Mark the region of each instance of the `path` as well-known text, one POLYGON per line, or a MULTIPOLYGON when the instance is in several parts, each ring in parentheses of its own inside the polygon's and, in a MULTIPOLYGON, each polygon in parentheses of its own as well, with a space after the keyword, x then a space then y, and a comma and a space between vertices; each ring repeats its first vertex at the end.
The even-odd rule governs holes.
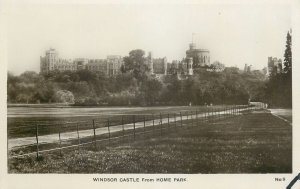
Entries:
POLYGON ((269 109, 273 115, 286 122, 290 124, 288 125, 292 125, 292 109, 269 109))

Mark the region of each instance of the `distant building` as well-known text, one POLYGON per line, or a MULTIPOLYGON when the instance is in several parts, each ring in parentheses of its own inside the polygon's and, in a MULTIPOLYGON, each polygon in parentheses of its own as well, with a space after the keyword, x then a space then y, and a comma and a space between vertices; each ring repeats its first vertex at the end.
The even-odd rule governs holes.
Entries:
POLYGON ((76 64, 70 60, 62 59, 61 60, 58 56, 58 52, 54 49, 50 49, 48 50, 47 50, 44 57, 40 57, 40 72, 43 73, 48 73, 51 71, 57 70, 61 71, 72 70, 77 70, 76 64))
POLYGON ((153 70, 154 74, 160 74, 167 75, 167 58, 165 57, 163 58, 161 58, 153 59, 153 70))
POLYGON ((272 73, 282 73, 282 60, 280 59, 275 58, 277 57, 268 57, 268 64, 267 71, 269 76, 272 73))
MULTIPOLYGON (((160 58, 154 58, 150 51, 148 55, 146 61, 151 75, 162 75, 174 74, 187 76, 194 75, 194 68, 201 68, 210 71, 220 72, 226 68, 221 63, 212 65, 210 63, 210 57, 209 50, 196 48, 196 44, 192 42, 189 46, 189 48, 186 52, 186 57, 180 61, 176 60, 169 64, 166 57, 160 58)), ((116 55, 111 55, 104 59, 96 59, 78 58, 71 60, 61 59, 55 49, 48 49, 44 57, 40 57, 40 73, 48 73, 55 70, 62 71, 73 71, 82 70, 86 69, 92 72, 100 73, 104 74, 108 76, 112 76, 120 73, 123 62, 123 57, 116 55)))
POLYGON ((147 59, 147 63, 150 70, 150 74, 153 75, 154 74, 153 61, 152 52, 149 52, 147 59))
POLYGON ((264 75, 267 75, 268 71, 267 72, 267 67, 265 67, 261 70, 264 75))
POLYGON ((187 67, 187 74, 185 75, 193 75, 193 59, 194 58, 190 57, 186 59, 187 67))
POLYGON ((51 49, 47 50, 44 57, 40 57, 40 72, 43 73, 48 73, 55 70, 62 71, 73 71, 82 70, 86 69, 92 72, 101 73, 108 76, 112 76, 117 74, 120 73, 120 69, 123 63, 123 61, 122 57, 117 55, 113 55, 107 56, 107 59, 93 59, 81 58, 77 58, 73 60, 68 60, 59 58, 58 53, 55 49, 51 49))
POLYGON ((205 49, 199 49, 197 48, 195 43, 190 43, 189 48, 186 52, 186 58, 193 58, 193 67, 196 68, 205 66, 209 66, 210 64, 210 54, 209 50, 205 49))
POLYGON ((246 73, 250 73, 252 70, 252 65, 245 64, 244 69, 245 74, 246 73))
POLYGON ((225 65, 219 62, 220 61, 216 61, 212 63, 209 69, 207 69, 207 71, 216 72, 223 72, 225 69, 225 65))
POLYGON ((123 63, 123 58, 121 56, 117 55, 111 55, 107 56, 108 69, 107 71, 109 76, 112 76, 120 73, 121 67, 123 63))
POLYGON ((86 66, 88 62, 88 59, 84 58, 77 58, 73 61, 76 66, 77 64, 77 70, 81 70, 86 69, 86 66))
POLYGON ((179 65, 180 61, 177 60, 173 60, 172 63, 168 63, 167 66, 167 74, 172 75, 177 74, 179 73, 178 69, 179 71, 179 65))
POLYGON ((89 59, 87 64, 86 65, 86 69, 93 72, 105 74, 103 75, 109 75, 108 70, 108 64, 106 59, 89 59))

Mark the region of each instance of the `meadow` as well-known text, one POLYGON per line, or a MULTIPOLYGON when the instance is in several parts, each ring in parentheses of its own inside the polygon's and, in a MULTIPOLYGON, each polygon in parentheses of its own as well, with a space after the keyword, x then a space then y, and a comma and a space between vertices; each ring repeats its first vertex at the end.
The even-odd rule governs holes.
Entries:
POLYGON ((96 122, 98 127, 105 127, 109 118, 110 122, 110 125, 120 125, 123 117, 123 122, 124 124, 133 122, 133 114, 135 117, 135 121, 141 121, 145 118, 146 120, 159 119, 161 115, 164 119, 169 115, 171 118, 174 114, 178 115, 181 113, 184 115, 198 112, 199 113, 215 111, 221 111, 235 107, 230 105, 224 106, 191 106, 147 107, 83 107, 61 106, 37 105, 33 105, 31 106, 8 107, 7 126, 8 139, 24 137, 30 137, 35 136, 36 126, 39 125, 39 134, 43 135, 57 133, 61 126, 64 127, 64 131, 76 131, 76 124, 79 123, 79 130, 91 129, 93 120, 96 122))
POLYGON ((267 110, 257 110, 250 112, 245 112, 242 114, 198 125, 184 124, 184 126, 170 131, 166 130, 162 132, 158 130, 157 134, 146 134, 137 135, 134 140, 132 136, 125 139, 99 143, 96 147, 92 145, 83 146, 78 149, 65 149, 61 155, 60 152, 43 154, 41 159, 38 162, 34 156, 9 159, 8 164, 9 173, 292 173, 292 127, 285 122, 269 113, 267 110))

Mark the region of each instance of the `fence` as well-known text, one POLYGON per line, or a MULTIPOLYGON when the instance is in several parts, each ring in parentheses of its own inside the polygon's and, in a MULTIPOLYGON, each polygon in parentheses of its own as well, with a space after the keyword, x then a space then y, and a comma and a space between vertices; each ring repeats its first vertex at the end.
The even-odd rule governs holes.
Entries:
POLYGON ((157 136, 157 134, 161 135, 183 128, 199 126, 206 123, 211 123, 225 119, 232 116, 239 115, 243 112, 261 108, 265 108, 262 106, 234 105, 235 106, 213 107, 208 107, 193 111, 187 111, 171 113, 148 114, 128 115, 117 116, 105 119, 93 119, 89 121, 63 122, 65 123, 50 124, 36 123, 33 133, 32 131, 32 127, 18 127, 18 129, 29 129, 35 136, 25 138, 28 144, 12 147, 10 150, 9 158, 15 158, 25 156, 36 155, 37 159, 41 158, 41 154, 56 151, 58 151, 61 156, 64 150, 74 148, 80 149, 81 146, 88 145, 92 146, 96 149, 99 144, 105 144, 109 145, 114 140, 136 140, 137 137, 143 137, 145 140, 145 135, 150 134, 157 136))

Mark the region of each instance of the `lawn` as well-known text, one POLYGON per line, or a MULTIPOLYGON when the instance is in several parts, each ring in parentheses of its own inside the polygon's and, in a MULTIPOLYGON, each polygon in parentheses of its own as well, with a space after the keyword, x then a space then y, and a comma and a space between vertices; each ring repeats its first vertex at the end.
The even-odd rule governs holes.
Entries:
POLYGON ((64 151, 62 156, 57 153, 53 153, 43 154, 42 160, 36 161, 36 157, 27 157, 8 159, 8 167, 9 173, 292 173, 292 127, 285 122, 265 111, 257 111, 254 113, 248 113, 208 124, 207 123, 192 127, 188 126, 180 127, 171 131, 165 130, 162 135, 158 132, 155 136, 151 133, 147 135, 139 134, 134 142, 132 137, 125 140, 117 140, 106 143, 97 144, 97 150, 92 146, 82 147, 78 150, 74 149, 64 151))
POLYGON ((135 121, 141 121, 145 118, 147 120, 153 120, 152 113, 155 119, 159 119, 161 114, 163 118, 166 118, 169 114, 171 118, 175 114, 179 115, 180 111, 184 115, 199 112, 218 111, 222 111, 226 108, 228 109, 234 107, 229 105, 223 106, 214 106, 210 107, 202 106, 180 106, 158 107, 54 107, 19 107, 8 107, 7 130, 8 128, 7 134, 9 139, 15 138, 36 136, 36 125, 39 125, 39 134, 44 135, 58 133, 62 125, 64 131, 76 131, 77 123, 79 123, 79 130, 91 129, 93 120, 97 123, 97 127, 106 127, 107 120, 109 119, 111 126, 116 125, 121 125, 122 115, 123 117, 124 124, 133 122, 133 115, 135 115, 135 121))

